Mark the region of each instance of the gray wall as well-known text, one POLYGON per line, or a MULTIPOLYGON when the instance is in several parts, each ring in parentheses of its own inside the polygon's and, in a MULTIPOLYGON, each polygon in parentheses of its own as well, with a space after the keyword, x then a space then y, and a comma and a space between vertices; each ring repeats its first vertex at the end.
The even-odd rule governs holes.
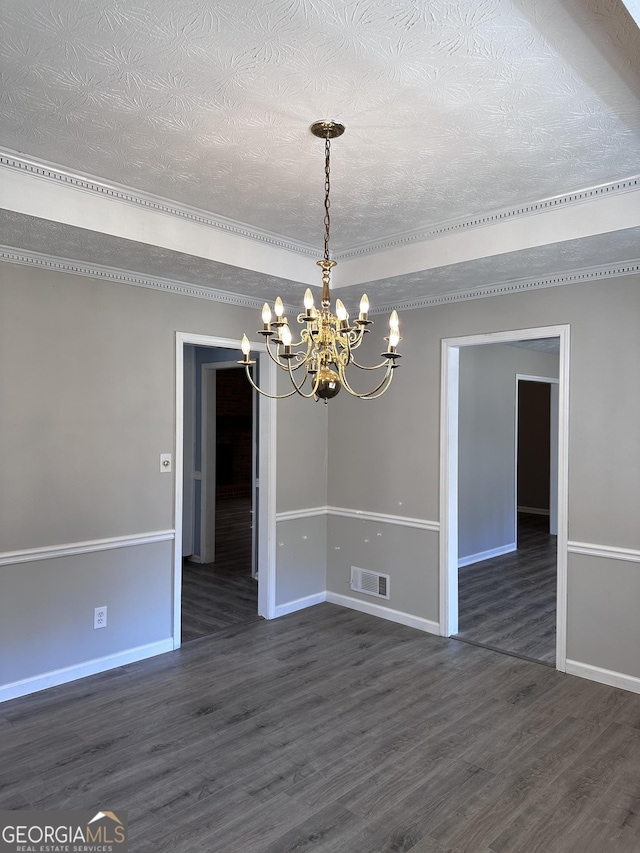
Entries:
MULTIPOLYGON (((277 402, 279 424, 288 428, 279 428, 277 454, 278 482, 277 513, 289 513, 312 508, 325 507, 327 502, 327 433, 330 407, 296 396, 277 402)), ((326 517, 322 516, 278 521, 277 530, 278 588, 276 592, 276 605, 323 593, 326 589, 326 517)), ((281 373, 277 392, 286 394, 292 387, 287 375, 281 373)))
MULTIPOLYGON (((441 338, 561 324, 571 325, 569 480, 569 540, 640 550, 638 514, 640 503, 640 383, 636 380, 640 367, 640 276, 636 275, 421 309, 400 314, 403 359, 392 388, 379 403, 334 406, 329 427, 329 504, 351 508, 439 521, 439 438, 441 338)), ((606 559, 591 565, 593 559, 572 553, 568 583, 569 616, 567 650, 571 659, 640 677, 637 607, 633 615, 625 601, 640 601, 640 563, 606 559)), ((391 575, 392 594, 387 606, 401 610, 409 596, 409 613, 437 620, 438 575, 437 534, 422 530, 421 555, 412 536, 405 546, 401 535, 388 571, 391 575)), ((339 537, 340 552, 328 548, 327 582, 329 590, 344 594, 347 563, 367 568, 370 551, 358 520, 329 518, 329 541, 339 537)), ((380 525, 380 529, 397 529, 396 523, 380 525)), ((348 593, 367 602, 371 598, 348 593)))
MULTIPOLYGON (((0 501, 0 553, 155 532, 173 528, 173 476, 159 473, 159 454, 174 450, 175 364, 175 331, 238 338, 258 327, 259 311, 3 262, 0 266, 0 443, 2 454, 0 501)), ((165 542, 0 566, 0 686, 170 638, 172 611, 172 542, 165 542), (93 607, 108 605, 108 628, 93 631, 93 607)), ((278 504, 287 508, 326 503, 326 434, 319 407, 286 400, 278 410, 278 504)), ((321 568, 306 581, 298 562, 278 564, 277 597, 283 602, 324 590, 324 535, 321 544, 321 568)))
POLYGON ((460 347, 459 378, 459 452, 458 551, 460 559, 515 544, 515 433, 516 373, 558 378, 558 359, 557 355, 502 344, 460 347))
MULTIPOLYGON (((391 523, 340 517, 281 518, 278 525, 277 603, 284 604, 325 590, 347 595, 349 567, 376 568, 392 575, 391 608, 433 621, 438 619, 438 532, 404 526, 403 517, 438 521, 439 491, 440 345, 441 338, 562 323, 571 324, 569 535, 570 540, 640 550, 640 442, 637 437, 640 420, 640 277, 629 276, 406 312, 401 317, 403 361, 390 392, 378 401, 359 402, 341 394, 327 407, 292 398, 278 404, 277 508, 280 514, 328 505, 388 515, 391 523)), ((3 486, 0 492, 0 553, 173 528, 173 481, 158 471, 158 454, 173 450, 175 330, 237 338, 256 327, 256 311, 4 263, 0 267, 0 435, 3 486)), ((156 642, 169 637, 171 620, 171 542, 0 566, 0 685, 156 642), (108 604, 110 628, 93 632, 93 607, 108 604)), ((568 656, 574 660, 640 677, 637 606, 640 595, 640 563, 571 554, 568 583, 568 656)), ((370 360, 376 360, 385 323, 380 317, 367 344, 370 360)))

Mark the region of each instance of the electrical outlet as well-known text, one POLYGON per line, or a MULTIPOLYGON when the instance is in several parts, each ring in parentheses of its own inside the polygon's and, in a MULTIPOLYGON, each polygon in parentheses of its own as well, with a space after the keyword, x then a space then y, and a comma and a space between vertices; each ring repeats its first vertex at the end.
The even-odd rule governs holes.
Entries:
POLYGON ((107 606, 102 606, 94 608, 94 629, 105 628, 107 625, 107 606))

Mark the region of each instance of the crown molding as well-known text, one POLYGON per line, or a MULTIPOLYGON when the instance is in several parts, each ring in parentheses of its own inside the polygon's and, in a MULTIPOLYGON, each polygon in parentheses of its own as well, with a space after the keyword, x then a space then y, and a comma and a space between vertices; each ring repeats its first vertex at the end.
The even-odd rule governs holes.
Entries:
MULTIPOLYGON (((72 172, 54 164, 25 157, 8 149, 0 148, 0 168, 32 175, 43 180, 64 184, 86 192, 113 199, 203 225, 231 234, 314 258, 318 256, 318 247, 268 232, 234 220, 125 186, 107 182, 90 175, 72 172)), ((540 213, 578 203, 588 202, 600 197, 616 195, 626 192, 640 191, 640 176, 633 176, 620 180, 528 203, 498 209, 472 217, 462 217, 434 225, 397 234, 387 238, 369 241, 335 253, 335 260, 340 261, 364 256, 403 246, 435 239, 447 235, 540 213)))
POLYGON ((86 192, 109 198, 206 226, 282 249, 313 257, 318 256, 318 248, 265 231, 234 220, 150 194, 122 185, 105 182, 92 176, 67 171, 56 165, 30 159, 0 147, 0 168, 28 174, 41 179, 67 185, 86 192))
POLYGON ((611 196, 626 192, 640 191, 640 176, 633 176, 629 178, 525 204, 497 209, 477 216, 462 217, 437 224, 429 228, 417 229, 397 234, 386 239, 369 241, 334 254, 337 261, 349 259, 384 251, 413 243, 431 240, 451 234, 545 212, 578 203, 583 203, 605 196, 611 196))
POLYGON ((90 277, 117 283, 154 289, 178 295, 199 298, 232 305, 257 309, 262 309, 264 300, 178 281, 148 276, 134 272, 76 261, 4 246, 0 246, 0 261, 15 263, 49 269, 54 271, 90 277))
MULTIPOLYGON (((147 276, 139 273, 52 256, 0 245, 0 261, 39 267, 55 271, 89 277, 117 283, 148 288, 183 296, 206 299, 212 301, 260 310, 264 303, 262 299, 173 280, 147 276)), ((527 291, 632 274, 640 272, 640 260, 613 265, 586 268, 547 278, 522 279, 503 282, 476 289, 432 296, 427 296, 409 300, 381 303, 370 309, 370 315, 383 314, 394 308, 398 310, 410 310, 500 295, 519 293, 527 291)), ((286 305, 287 309, 296 310, 293 306, 286 305)))
POLYGON ((462 291, 401 301, 391 301, 377 305, 369 311, 370 315, 375 315, 385 313, 392 309, 401 310, 409 310, 495 296, 517 293, 533 290, 633 274, 640 272, 640 259, 617 264, 584 268, 549 277, 513 280, 462 291))

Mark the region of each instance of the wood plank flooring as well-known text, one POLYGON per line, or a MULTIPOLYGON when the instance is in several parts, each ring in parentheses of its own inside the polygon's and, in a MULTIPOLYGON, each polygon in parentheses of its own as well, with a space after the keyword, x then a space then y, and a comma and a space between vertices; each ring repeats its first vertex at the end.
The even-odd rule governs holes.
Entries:
POLYGON ((548 517, 521 513, 518 517, 518 547, 517 551, 459 569, 459 631, 457 637, 546 663, 555 666, 557 559, 557 537, 548 534, 548 517))
POLYGON ((559 673, 551 668, 429 634, 326 603, 279 619, 231 628, 161 656, 0 705, 0 809, 108 809, 129 814, 131 853, 392 853, 636 853, 640 848, 640 696, 559 673))
POLYGON ((257 580, 251 576, 251 499, 235 498, 218 501, 216 509, 216 558, 213 564, 199 564, 184 560, 183 565, 182 588, 182 643, 206 636, 228 627, 259 619, 257 612, 258 606, 257 580))

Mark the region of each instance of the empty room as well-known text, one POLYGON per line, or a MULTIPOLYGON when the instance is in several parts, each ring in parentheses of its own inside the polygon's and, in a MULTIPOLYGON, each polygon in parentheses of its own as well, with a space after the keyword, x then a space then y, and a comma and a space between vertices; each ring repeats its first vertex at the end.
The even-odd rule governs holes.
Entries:
POLYGON ((4 94, 0 127, 0 814, 5 849, 38 842, 38 821, 54 818, 122 851, 285 853, 299 849, 340 853, 636 853, 640 846, 640 14, 631 0, 435 0, 246 0, 172 3, 167 0, 2 0, 4 94))

